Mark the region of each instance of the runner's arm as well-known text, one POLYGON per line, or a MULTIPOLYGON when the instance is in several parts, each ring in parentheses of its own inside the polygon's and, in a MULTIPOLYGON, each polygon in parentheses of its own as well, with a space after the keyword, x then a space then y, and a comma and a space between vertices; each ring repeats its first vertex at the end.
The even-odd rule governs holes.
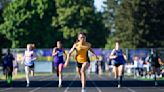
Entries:
POLYGON ((22 65, 24 62, 26 57, 24 52, 24 54, 23 59, 21 63, 22 65))
POLYGON ((164 64, 161 59, 162 58, 158 58, 158 61, 160 65, 164 65, 164 64))
POLYGON ((118 56, 114 55, 115 51, 115 50, 116 49, 113 49, 109 57, 109 59, 114 59, 118 56))
POLYGON ((53 56, 57 55, 56 46, 53 50, 52 55, 53 56))
POLYGON ((93 53, 95 56, 97 60, 99 60, 98 56, 97 56, 91 47, 90 47, 89 51, 93 53))
POLYGON ((123 58, 124 56, 125 61, 128 61, 128 59, 125 53, 123 53, 123 58))
POLYGON ((67 55, 65 51, 66 50, 63 50, 64 54, 64 60, 68 59, 67 58, 67 55))
POLYGON ((73 47, 72 47, 67 55, 67 57, 66 61, 64 65, 64 67, 68 67, 67 66, 70 60, 71 55, 76 47, 76 44, 74 44, 73 47))
POLYGON ((33 60, 36 60, 37 58, 37 56, 35 52, 33 52, 33 60))

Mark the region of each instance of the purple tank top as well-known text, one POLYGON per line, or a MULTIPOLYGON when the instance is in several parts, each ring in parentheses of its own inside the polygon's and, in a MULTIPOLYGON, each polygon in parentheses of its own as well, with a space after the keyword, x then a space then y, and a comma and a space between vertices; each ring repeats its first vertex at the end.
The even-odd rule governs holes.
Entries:
POLYGON ((60 62, 64 62, 63 56, 64 52, 62 49, 57 48, 56 51, 57 51, 57 55, 54 56, 54 62, 56 63, 60 62))

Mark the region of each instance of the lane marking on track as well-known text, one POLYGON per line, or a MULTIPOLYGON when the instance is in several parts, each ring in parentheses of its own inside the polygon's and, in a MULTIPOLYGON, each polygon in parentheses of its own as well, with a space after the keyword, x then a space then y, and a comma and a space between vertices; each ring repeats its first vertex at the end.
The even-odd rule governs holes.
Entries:
MULTIPOLYGON (((34 92, 42 88, 43 87, 45 87, 53 83, 53 81, 50 82, 46 84, 41 87, 38 87, 28 92, 34 92)), ((39 80, 42 81, 47 80, 51 78, 51 76, 48 76, 50 77, 43 79, 45 80, 39 80)), ((68 76, 69 75, 65 76, 64 75, 63 79, 68 76)))
MULTIPOLYGON (((10 90, 13 89, 13 87, 10 87, 10 88, 5 88, 5 89, 0 90, 0 91, 7 91, 7 90, 10 90)), ((40 81, 40 80, 45 78, 45 76, 44 77, 39 78, 40 81)), ((22 84, 20 86, 24 85, 24 84, 22 84)), ((6 85, 6 84, 3 84, 6 85)), ((47 77, 47 76, 46 77, 47 77)))
MULTIPOLYGON (((47 80, 51 78, 51 76, 46 77, 48 76, 41 78, 39 78, 41 79, 37 81, 42 81, 47 80)), ((40 89, 42 87, 38 87, 34 89, 29 91, 30 92, 34 92, 40 89)))
MULTIPOLYGON (((131 92, 136 92, 136 91, 130 88, 126 87, 122 87, 120 88, 124 88, 131 92)), ((102 78, 102 75, 101 77, 99 76, 97 77, 102 78)), ((103 76, 103 77, 107 79, 107 78, 103 76)), ((115 83, 112 84, 115 85, 115 83)), ((117 88, 116 86, 115 88, 117 88)), ((114 78, 114 80, 115 80, 115 79, 114 78)))
MULTIPOLYGON (((49 77, 51 77, 51 76, 42 76, 40 78, 38 78, 39 80, 38 81, 42 81, 45 80, 45 78, 49 79, 49 77), (48 77, 48 78, 47 77, 48 77)), ((10 88, 5 88, 5 89, 0 90, 0 91, 6 91, 6 90, 10 90, 13 89, 13 87, 10 87, 10 88)), ((20 86, 23 86, 24 84, 22 84, 20 86)), ((36 76, 37 77, 37 76, 36 76)))
MULTIPOLYGON (((38 87, 34 89, 28 92, 34 92, 42 88, 42 87, 38 87)), ((43 87, 45 87, 53 83, 54 82, 50 82, 45 85, 43 87)))
MULTIPOLYGON (((124 88, 131 92, 136 92, 136 91, 130 88, 126 87, 120 87, 123 88, 124 88)), ((114 87, 116 88, 120 89, 118 87, 114 87)), ((115 83, 112 84, 115 85, 115 83)), ((114 80, 116 80, 115 78, 114 80)))
POLYGON ((12 86, 11 88, 7 88, 0 90, 0 92, 5 91, 12 89, 12 86))
POLYGON ((67 90, 71 87, 69 86, 72 86, 74 82, 77 78, 78 77, 77 74, 73 80, 72 80, 68 86, 64 91, 65 92, 71 92, 69 91, 67 90))
POLYGON ((28 92, 34 92, 40 89, 42 87, 38 87, 34 89, 28 92))
POLYGON ((130 88, 126 87, 123 87, 126 89, 131 92, 136 92, 136 91, 130 88))
POLYGON ((102 92, 100 88, 96 85, 96 83, 92 81, 90 76, 88 76, 88 77, 91 82, 96 88, 98 92, 102 92))
POLYGON ((161 91, 164 91, 164 89, 162 88, 154 87, 157 89, 161 91))
POLYGON ((102 92, 100 88, 98 87, 97 87, 96 83, 92 81, 92 83, 96 88, 98 91, 98 92, 102 92))

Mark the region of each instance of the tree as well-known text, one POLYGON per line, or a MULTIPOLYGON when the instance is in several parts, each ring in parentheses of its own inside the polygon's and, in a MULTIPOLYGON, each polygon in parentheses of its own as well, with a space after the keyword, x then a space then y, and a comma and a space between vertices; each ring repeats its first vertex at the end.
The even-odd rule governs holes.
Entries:
MULTIPOLYGON (((0 49, 6 47, 10 47, 11 45, 11 41, 10 41, 5 37, 6 36, 0 33, 0 42, 4 44, 2 44, 0 45, 0 49)), ((0 3, 0 23, 1 25, 4 21, 2 14, 3 12, 3 8, 9 4, 10 0, 1 0, 0 3)))
POLYGON ((164 36, 162 36, 164 33, 164 31, 162 30, 164 27, 164 16, 163 18, 164 14, 163 12, 164 10, 164 1, 162 0, 140 0, 138 4, 138 8, 137 9, 134 13, 134 22, 135 20, 134 27, 135 25, 134 31, 139 31, 140 37, 140 41, 139 39, 140 44, 138 44, 138 47, 145 47, 143 46, 150 47, 163 47, 164 45, 164 36))
POLYGON ((5 8, 3 12, 4 23, 0 25, 0 32, 5 35, 8 39, 12 41, 12 47, 24 47, 26 43, 32 42, 36 44, 36 46, 41 47, 48 47, 48 46, 53 44, 57 34, 54 31, 54 27, 51 27, 52 20, 52 16, 56 15, 55 14, 55 2, 52 0, 15 0, 15 1, 11 3, 6 7, 5 8), (50 42, 49 40, 50 38, 50 42))
POLYGON ((88 34, 87 39, 92 43, 94 47, 104 47, 104 45, 106 42, 106 38, 107 32, 103 24, 102 23, 101 18, 101 14, 96 12, 95 11, 94 4, 94 0, 56 0, 57 14, 57 18, 56 15, 53 19, 53 26, 58 27, 59 29, 59 31, 63 32, 63 36, 67 43, 66 44, 65 43, 66 47, 70 47, 73 43, 75 40, 77 36, 77 33, 82 31, 87 33, 88 34), (103 41, 98 41, 98 40, 102 40, 103 41), (67 41, 68 39, 69 41, 69 42, 67 41))
POLYGON ((6 36, 6 38, 10 40, 12 42, 12 46, 13 48, 18 47, 24 47, 28 43, 35 43, 37 47, 41 47, 39 48, 46 47, 52 47, 54 46, 56 41, 59 40, 63 40, 64 42, 64 47, 70 47, 76 39, 77 33, 81 31, 83 31, 87 33, 88 37, 87 39, 93 44, 93 47, 104 47, 104 46, 106 42, 107 32, 102 22, 101 17, 102 19, 101 13, 95 11, 94 4, 93 6, 94 0, 15 0, 9 4, 4 8, 3 13, 3 18, 4 22, 0 25, 0 33, 6 36), (98 40, 103 40, 99 42, 98 40))
POLYGON ((162 10, 164 9, 162 5, 164 4, 162 0, 129 0, 108 0, 106 3, 107 7, 105 8, 106 10, 104 14, 104 17, 106 25, 111 31, 111 35, 109 35, 108 41, 106 45, 106 48, 113 48, 114 41, 116 38, 120 38, 122 41, 122 46, 126 48, 134 48, 153 47, 162 47, 163 45, 163 36, 160 36, 160 34, 164 32, 160 30, 163 28, 163 22, 159 20, 163 20, 164 19, 160 16, 163 16, 162 10), (157 31, 158 29, 158 33, 157 31))
POLYGON ((108 40, 106 41, 108 41, 106 45, 106 48, 114 48, 115 39, 119 38, 122 42, 122 47, 129 48, 135 48, 137 43, 138 43, 137 41, 137 37, 133 31, 134 26, 133 23, 133 12, 135 8, 135 4, 137 3, 137 0, 133 1, 135 0, 107 0, 106 4, 107 6, 104 13, 105 25, 110 29, 111 33, 109 36, 108 40))

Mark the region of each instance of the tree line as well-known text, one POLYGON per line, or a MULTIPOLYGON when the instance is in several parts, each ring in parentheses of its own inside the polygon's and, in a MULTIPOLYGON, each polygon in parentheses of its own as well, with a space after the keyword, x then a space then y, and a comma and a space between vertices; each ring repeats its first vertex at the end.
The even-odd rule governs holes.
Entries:
POLYGON ((1 43, 0 48, 20 48, 25 47, 27 43, 33 43, 39 48, 49 48, 54 47, 57 40, 62 40, 64 47, 70 48, 77 38, 77 34, 82 31, 87 33, 87 40, 92 43, 92 47, 99 48, 105 48, 109 49, 114 47, 114 42, 116 38, 120 39, 122 43, 122 47, 127 48, 139 48, 160 47, 164 47, 164 33, 163 29, 164 25, 164 0, 107 0, 104 2, 105 6, 102 12, 97 11, 94 5, 94 0, 1 0, 0 2, 2 7, 0 10, 0 41, 1 43))

